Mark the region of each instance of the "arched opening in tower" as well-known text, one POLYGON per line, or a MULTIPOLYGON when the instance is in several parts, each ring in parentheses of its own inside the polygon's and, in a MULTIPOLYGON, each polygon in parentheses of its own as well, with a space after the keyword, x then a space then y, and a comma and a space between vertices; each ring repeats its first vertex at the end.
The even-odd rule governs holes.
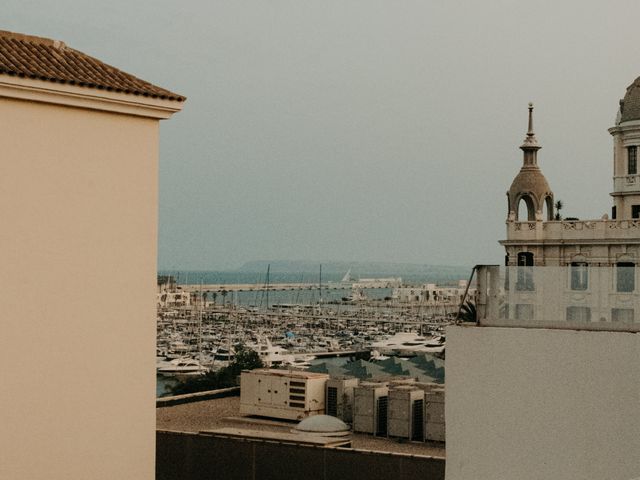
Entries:
POLYGON ((533 200, 530 195, 524 195, 520 197, 517 203, 516 217, 516 221, 535 221, 535 205, 533 200))
POLYGON ((554 207, 553 196, 549 195, 545 197, 543 204, 543 216, 542 218, 547 221, 550 221, 554 219, 554 207))

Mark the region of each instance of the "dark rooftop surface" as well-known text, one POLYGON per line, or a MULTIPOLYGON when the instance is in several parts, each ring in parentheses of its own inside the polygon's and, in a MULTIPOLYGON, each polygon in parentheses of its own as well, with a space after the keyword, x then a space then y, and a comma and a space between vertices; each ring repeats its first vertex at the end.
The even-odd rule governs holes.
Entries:
MULTIPOLYGON (((156 408, 156 428, 163 430, 173 430, 191 432, 197 432, 228 427, 242 428, 274 432, 288 433, 298 422, 291 422, 253 417, 244 417, 239 414, 240 397, 236 396, 183 404, 169 407, 156 408)), ((445 457, 445 451, 444 444, 429 442, 405 442, 358 433, 352 435, 352 448, 375 451, 439 457, 445 457)))
POLYGON ((634 81, 627 89, 623 102, 622 109, 621 122, 631 121, 640 119, 640 76, 634 80, 634 81))
POLYGON ((90 56, 69 47, 63 42, 55 40, 0 30, 0 74, 60 83, 122 93, 182 102, 186 98, 133 76, 90 56))

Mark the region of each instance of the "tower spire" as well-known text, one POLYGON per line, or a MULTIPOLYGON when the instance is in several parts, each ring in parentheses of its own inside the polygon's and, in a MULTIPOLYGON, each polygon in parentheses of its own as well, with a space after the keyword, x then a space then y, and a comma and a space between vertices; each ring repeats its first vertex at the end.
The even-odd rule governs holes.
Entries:
POLYGON ((518 174, 514 179, 507 194, 509 207, 508 221, 524 221, 518 218, 519 202, 524 201, 527 207, 527 220, 531 222, 540 220, 544 220, 543 215, 544 206, 547 206, 547 220, 551 220, 553 216, 553 194, 544 175, 537 164, 537 151, 542 147, 538 144, 533 127, 533 103, 528 104, 528 129, 523 143, 520 147, 523 152, 523 164, 518 174))
POLYGON ((523 167, 531 166, 532 167, 537 167, 537 152, 541 147, 538 142, 533 129, 533 103, 529 101, 528 108, 529 111, 528 116, 528 130, 523 143, 520 147, 524 152, 524 159, 523 167))

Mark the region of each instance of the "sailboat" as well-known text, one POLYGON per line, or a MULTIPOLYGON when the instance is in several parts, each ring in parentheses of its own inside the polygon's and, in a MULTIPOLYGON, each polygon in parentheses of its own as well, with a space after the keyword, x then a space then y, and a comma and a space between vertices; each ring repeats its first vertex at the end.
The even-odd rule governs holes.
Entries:
POLYGON ((353 283, 354 279, 351 276, 351 269, 350 267, 344 276, 341 281, 341 283, 353 283))

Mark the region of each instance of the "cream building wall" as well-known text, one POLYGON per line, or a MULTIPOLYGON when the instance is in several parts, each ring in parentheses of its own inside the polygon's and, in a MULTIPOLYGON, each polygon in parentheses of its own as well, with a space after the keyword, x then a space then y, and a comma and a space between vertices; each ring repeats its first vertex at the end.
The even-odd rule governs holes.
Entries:
POLYGON ((574 480, 631 480, 640 477, 640 336, 636 333, 452 326, 447 329, 446 389, 447 451, 446 480, 543 480, 551 479, 574 480))
POLYGON ((155 324, 159 121, 182 107, 175 102, 0 75, 0 267, 2 271, 0 285, 0 352, 1 390, 0 479, 154 479, 155 427, 155 324))

